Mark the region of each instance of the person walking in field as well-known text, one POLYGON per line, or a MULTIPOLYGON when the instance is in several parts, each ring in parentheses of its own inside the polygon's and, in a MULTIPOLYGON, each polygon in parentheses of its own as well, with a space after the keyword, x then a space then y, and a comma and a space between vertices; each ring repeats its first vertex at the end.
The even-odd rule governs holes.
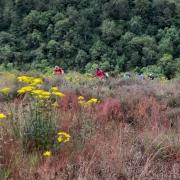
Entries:
POLYGON ((148 76, 148 77, 150 80, 154 80, 155 78, 155 77, 151 72, 148 76))
POLYGON ((53 69, 53 74, 56 75, 63 75, 64 74, 64 70, 58 66, 55 66, 54 71, 53 69))
POLYGON ((100 79, 104 79, 106 77, 106 73, 102 70, 98 68, 96 70, 96 77, 100 79))

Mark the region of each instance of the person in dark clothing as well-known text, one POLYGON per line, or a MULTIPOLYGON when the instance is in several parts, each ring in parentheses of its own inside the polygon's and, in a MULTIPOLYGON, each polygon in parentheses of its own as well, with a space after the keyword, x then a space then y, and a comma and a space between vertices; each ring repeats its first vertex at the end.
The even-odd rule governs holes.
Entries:
POLYGON ((148 75, 148 77, 150 80, 154 80, 155 77, 152 73, 148 75))

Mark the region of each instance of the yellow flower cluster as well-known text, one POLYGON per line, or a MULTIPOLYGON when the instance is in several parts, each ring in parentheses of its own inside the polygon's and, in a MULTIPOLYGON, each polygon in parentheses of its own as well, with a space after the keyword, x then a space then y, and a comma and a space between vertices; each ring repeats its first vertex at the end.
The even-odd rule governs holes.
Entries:
POLYGON ((26 86, 21 88, 17 91, 19 94, 24 94, 30 92, 36 88, 32 86, 26 86))
POLYGON ((0 92, 4 94, 4 95, 8 95, 10 93, 11 89, 9 88, 2 88, 1 90, 0 88, 0 92))
POLYGON ((98 99, 94 98, 92 98, 86 102, 88 103, 86 104, 91 104, 89 105, 93 104, 97 104, 98 103, 98 99))
MULTIPOLYGON (((58 133, 58 137, 57 140, 59 143, 63 143, 64 141, 64 143, 69 142, 71 137, 70 134, 67 133, 63 131, 61 131, 58 133)), ((45 157, 51 157, 52 155, 52 151, 48 150, 44 152, 43 155, 45 157)))
POLYGON ((21 82, 29 84, 32 82, 33 78, 34 77, 26 76, 20 76, 17 78, 19 82, 21 82))
POLYGON ((43 83, 43 80, 40 78, 34 78, 31 83, 31 85, 35 86, 39 85, 43 83))
POLYGON ((52 152, 50 151, 45 151, 43 154, 43 156, 48 157, 52 156, 52 152))
POLYGON ((78 100, 84 100, 84 97, 82 96, 80 96, 79 95, 78 100))
POLYGON ((59 91, 59 88, 57 87, 51 87, 51 91, 55 92, 59 91))
POLYGON ((57 139, 59 143, 65 142, 64 143, 71 141, 70 140, 71 136, 67 133, 62 131, 63 132, 59 132, 58 134, 58 138, 57 139))
POLYGON ((51 95, 55 95, 59 97, 64 97, 65 95, 64 93, 57 91, 55 91, 51 92, 40 89, 37 89, 33 86, 27 86, 20 88, 17 92, 20 94, 31 93, 31 94, 36 96, 37 97, 41 99, 46 99, 50 98, 51 95))
POLYGON ((85 100, 83 96, 79 96, 78 99, 78 103, 82 106, 92 105, 100 103, 101 102, 97 100, 99 99, 93 98, 89 99, 91 100, 85 101, 85 100))
POLYGON ((31 94, 36 96, 37 97, 41 99, 46 99, 50 98, 51 94, 50 92, 43 90, 33 90, 31 93, 31 94))
POLYGON ((0 113, 0 120, 5 119, 8 117, 2 113, 0 113))
POLYGON ((21 82, 29 84, 33 86, 35 86, 39 85, 43 83, 43 80, 40 78, 36 78, 29 76, 20 76, 17 78, 19 82, 21 82))
POLYGON ((36 78, 28 76, 20 76, 17 78, 19 82, 21 82, 29 84, 30 85, 20 88, 17 92, 20 94, 30 93, 30 94, 35 96, 37 98, 44 99, 48 99, 53 95, 60 97, 64 97, 66 95, 61 92, 60 92, 58 87, 53 87, 50 89, 50 93, 49 91, 41 90, 43 89, 38 89, 37 86, 43 83, 43 80, 40 78, 36 78))
POLYGON ((55 95, 60 97, 64 97, 66 95, 61 92, 52 92, 52 95, 55 95))
POLYGON ((36 78, 29 76, 20 76, 17 78, 19 82, 21 82, 29 84, 28 86, 23 87, 17 91, 20 95, 21 94, 29 93, 36 89, 36 86, 38 86, 42 84, 43 82, 44 81, 40 78, 36 78))
POLYGON ((64 97, 66 95, 64 94, 61 92, 60 92, 58 87, 53 87, 49 90, 51 90, 51 94, 54 95, 61 97, 64 97))

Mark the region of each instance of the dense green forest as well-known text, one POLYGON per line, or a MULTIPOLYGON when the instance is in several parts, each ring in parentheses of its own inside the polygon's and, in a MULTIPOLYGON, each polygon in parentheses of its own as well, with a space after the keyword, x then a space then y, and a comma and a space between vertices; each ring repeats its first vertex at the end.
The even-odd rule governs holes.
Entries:
POLYGON ((118 72, 135 70, 138 71, 145 69, 151 69, 152 71, 164 74, 169 78, 173 77, 180 72, 180 0, 0 0, 0 63, 4 66, 14 65, 12 66, 26 69, 31 67, 36 68, 45 68, 48 66, 60 65, 65 69, 81 71, 82 72, 88 71, 98 66, 108 71, 114 71, 118 72))

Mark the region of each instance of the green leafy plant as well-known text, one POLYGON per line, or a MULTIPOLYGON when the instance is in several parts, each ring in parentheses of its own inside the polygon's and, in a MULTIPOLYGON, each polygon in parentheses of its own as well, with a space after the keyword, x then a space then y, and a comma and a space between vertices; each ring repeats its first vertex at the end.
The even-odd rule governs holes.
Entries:
POLYGON ((23 142, 25 149, 34 148, 38 150, 44 150, 48 149, 55 148, 57 144, 56 135, 57 137, 57 130, 58 132, 56 121, 57 123, 58 114, 52 108, 51 102, 50 101, 46 102, 35 102, 31 104, 29 104, 29 111, 25 112, 26 116, 25 117, 26 119, 24 127, 23 140, 23 142))

